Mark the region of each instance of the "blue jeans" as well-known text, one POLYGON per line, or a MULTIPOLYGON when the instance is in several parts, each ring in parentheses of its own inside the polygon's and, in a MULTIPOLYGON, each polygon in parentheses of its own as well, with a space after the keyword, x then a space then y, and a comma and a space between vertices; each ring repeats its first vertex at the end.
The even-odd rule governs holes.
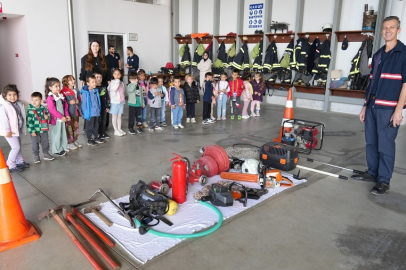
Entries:
POLYGON ((182 119, 183 115, 183 107, 181 106, 176 106, 174 110, 172 107, 173 119, 173 126, 177 126, 177 125, 181 124, 182 119))
POLYGON ((220 118, 221 116, 226 117, 226 112, 227 98, 227 94, 223 94, 222 100, 219 100, 219 98, 217 98, 217 117, 220 118))
POLYGON ((166 108, 165 105, 165 100, 162 100, 161 115, 161 122, 166 122, 165 115, 166 108))
POLYGON ((147 110, 147 99, 148 98, 144 97, 144 102, 145 106, 142 110, 142 122, 146 122, 147 110))
POLYGON ((366 155, 368 167, 368 173, 377 177, 378 182, 384 182, 389 183, 394 169, 395 157, 395 151, 396 149, 395 140, 400 126, 395 127, 388 127, 392 115, 395 109, 378 109, 374 108, 374 104, 369 104, 366 109, 365 122, 366 155))

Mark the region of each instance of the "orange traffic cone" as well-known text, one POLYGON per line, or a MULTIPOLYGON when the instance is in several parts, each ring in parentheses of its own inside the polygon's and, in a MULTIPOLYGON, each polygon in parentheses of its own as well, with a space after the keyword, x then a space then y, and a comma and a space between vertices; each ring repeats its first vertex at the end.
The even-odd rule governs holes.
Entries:
POLYGON ((11 176, 1 149, 0 150, 0 252, 11 249, 29 242, 39 239, 40 235, 31 223, 27 220, 26 220, 19 201, 12 181, 11 176))
POLYGON ((285 127, 284 125, 284 121, 293 119, 294 118, 293 103, 293 95, 292 90, 293 89, 289 88, 285 109, 281 125, 280 133, 278 138, 273 139, 273 141, 277 142, 281 142, 282 141, 282 137, 284 132, 291 132, 293 126, 292 123, 285 123, 285 127))

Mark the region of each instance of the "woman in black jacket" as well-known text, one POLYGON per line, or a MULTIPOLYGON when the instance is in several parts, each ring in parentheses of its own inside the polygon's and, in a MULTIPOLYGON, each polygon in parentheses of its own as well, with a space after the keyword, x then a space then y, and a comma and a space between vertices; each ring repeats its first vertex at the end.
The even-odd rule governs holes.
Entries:
POLYGON ((106 62, 105 57, 102 53, 100 49, 100 43, 95 40, 90 43, 88 53, 82 57, 81 62, 81 70, 79 78, 81 83, 81 88, 85 84, 87 75, 91 75, 96 71, 102 74, 103 78, 102 85, 107 86, 111 79, 111 75, 108 71, 107 63, 106 62))
POLYGON ((195 116, 195 104, 200 102, 200 98, 199 89, 196 84, 192 75, 188 74, 185 77, 185 83, 183 87, 184 92, 186 97, 186 106, 187 116, 186 123, 196 123, 195 116))

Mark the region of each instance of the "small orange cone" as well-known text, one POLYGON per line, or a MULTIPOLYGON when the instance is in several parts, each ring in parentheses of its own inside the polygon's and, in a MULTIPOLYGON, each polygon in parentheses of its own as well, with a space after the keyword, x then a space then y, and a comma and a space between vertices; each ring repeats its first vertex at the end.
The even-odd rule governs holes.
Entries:
POLYGON ((285 107, 284 115, 282 120, 280 132, 278 138, 273 139, 273 141, 277 142, 281 142, 282 140, 283 133, 286 131, 287 132, 291 132, 293 125, 290 123, 286 123, 285 126, 283 125, 285 120, 290 120, 294 118, 293 103, 293 95, 292 90, 293 89, 289 88, 287 99, 285 107))
POLYGON ((39 239, 40 235, 31 223, 27 220, 26 220, 14 187, 9 170, 6 164, 6 162, 3 154, 0 148, 0 252, 17 247, 26 243, 39 239))

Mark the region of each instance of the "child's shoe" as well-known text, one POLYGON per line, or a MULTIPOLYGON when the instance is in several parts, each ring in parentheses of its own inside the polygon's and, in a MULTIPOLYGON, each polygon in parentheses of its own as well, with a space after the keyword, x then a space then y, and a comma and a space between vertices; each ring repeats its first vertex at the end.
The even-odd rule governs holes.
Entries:
POLYGON ((74 141, 75 146, 79 147, 77 148, 82 148, 82 145, 76 141, 75 143, 74 141))
POLYGON ((142 125, 144 128, 148 128, 149 127, 147 123, 145 122, 143 122, 142 125))
POLYGON ((40 157, 38 156, 34 156, 34 162, 35 164, 40 163, 41 163, 40 157))
POLYGON ((75 150, 79 148, 73 143, 69 144, 68 143, 67 149, 70 150, 75 150))
POLYGON ((207 120, 203 120, 202 123, 204 125, 208 125, 209 124, 207 120))
POLYGON ((92 146, 97 146, 98 145, 93 139, 89 139, 91 140, 88 140, 87 145, 92 146))
POLYGON ((176 125, 174 125, 173 127, 174 129, 178 129, 180 128, 176 125))
POLYGON ((233 115, 229 118, 232 120, 234 120, 234 115, 233 115))
POLYGON ((154 129, 153 128, 149 128, 149 132, 154 132, 154 129))
POLYGON ((133 135, 137 133, 135 131, 134 128, 130 128, 129 131, 130 134, 133 135))
POLYGON ((238 115, 238 120, 241 120, 242 119, 241 115, 238 115))
POLYGON ((93 141, 98 144, 100 144, 104 143, 104 139, 103 141, 102 139, 98 137, 93 140, 93 141))
POLYGON ((223 115, 222 120, 226 120, 226 116, 224 116, 223 115))
POLYGON ((158 130, 164 130, 164 128, 160 126, 156 126, 155 129, 158 130))
POLYGON ((216 118, 212 116, 209 118, 214 121, 215 121, 216 118))
POLYGON ((142 128, 140 127, 139 126, 136 130, 137 135, 138 134, 142 133, 142 128))
POLYGON ((124 134, 120 133, 122 132, 117 131, 113 133, 115 134, 113 135, 118 136, 124 136, 124 134))
POLYGON ((207 120, 209 124, 214 123, 216 122, 210 118, 207 120))
POLYGON ((182 129, 185 127, 181 124, 179 124, 178 127, 182 129))
POLYGON ((217 121, 221 121, 221 117, 219 117, 218 116, 217 121))
POLYGON ((251 117, 256 117, 256 114, 252 113, 251 112, 251 117))
POLYGON ((53 153, 58 156, 62 156, 66 155, 67 152, 64 150, 62 150, 62 151, 58 153, 53 153))
POLYGON ((161 125, 161 126, 166 127, 167 126, 166 122, 162 122, 161 125))
POLYGON ((109 139, 111 137, 106 133, 104 133, 103 136, 105 139, 109 139))
POLYGON ((28 165, 30 164, 23 161, 22 163, 18 164, 16 164, 17 167, 22 168, 24 169, 29 168, 30 165, 28 165))
POLYGON ((191 118, 191 123, 196 123, 196 119, 195 118, 191 118))
POLYGON ((125 133, 124 131, 120 129, 119 132, 123 134, 124 135, 126 135, 126 131, 125 133))
POLYGON ((186 118, 186 123, 190 123, 190 118, 186 118))
POLYGON ((258 118, 260 115, 258 111, 256 115, 258 118))
POLYGON ((49 161, 55 160, 54 159, 54 157, 48 153, 44 154, 44 160, 49 161))
POLYGON ((11 173, 16 172, 21 172, 25 169, 23 168, 15 166, 17 167, 9 169, 10 174, 11 173))
POLYGON ((66 149, 63 150, 68 153, 70 150, 66 148, 66 149))

